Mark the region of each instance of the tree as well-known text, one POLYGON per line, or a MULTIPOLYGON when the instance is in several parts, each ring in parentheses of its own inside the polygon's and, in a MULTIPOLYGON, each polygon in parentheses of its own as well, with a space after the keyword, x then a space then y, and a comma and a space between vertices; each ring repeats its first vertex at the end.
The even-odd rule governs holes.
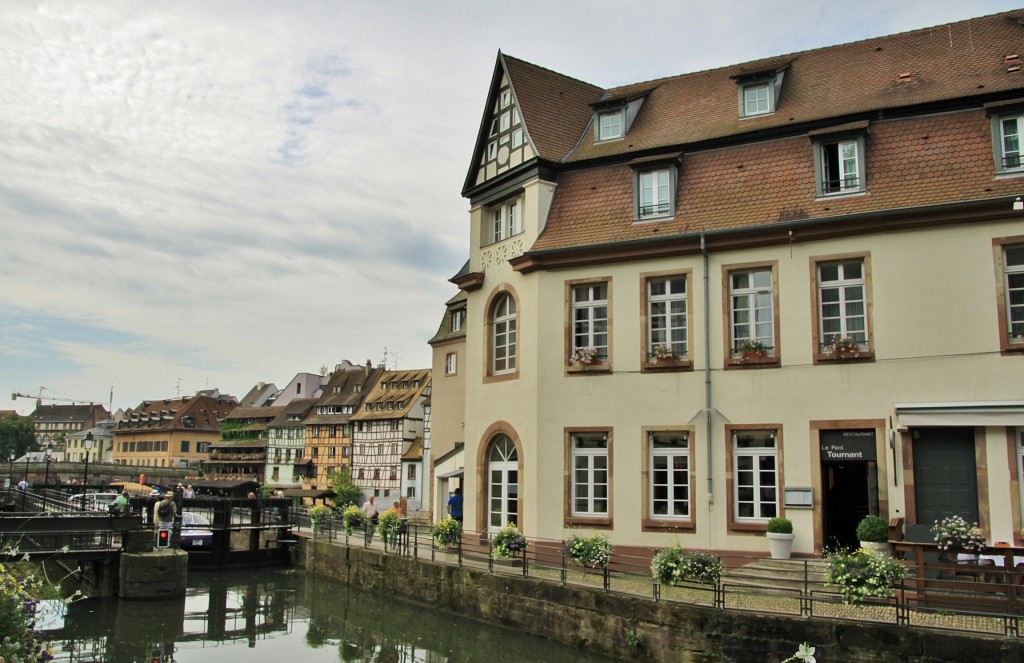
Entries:
POLYGON ((36 447, 33 423, 31 417, 11 413, 0 419, 0 462, 9 459, 11 451, 17 457, 36 447))
POLYGON ((342 467, 339 472, 333 472, 329 474, 328 479, 331 489, 337 494, 333 501, 337 505, 342 507, 351 504, 358 504, 362 494, 362 490, 352 482, 351 471, 349 467, 342 467))

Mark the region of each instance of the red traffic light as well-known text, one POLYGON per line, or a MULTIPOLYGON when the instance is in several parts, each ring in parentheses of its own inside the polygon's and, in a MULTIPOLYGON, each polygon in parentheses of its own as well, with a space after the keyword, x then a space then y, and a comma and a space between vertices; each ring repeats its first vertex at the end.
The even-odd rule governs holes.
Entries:
POLYGON ((158 531, 157 548, 160 549, 165 549, 170 547, 170 538, 171 532, 167 529, 161 529, 158 531))

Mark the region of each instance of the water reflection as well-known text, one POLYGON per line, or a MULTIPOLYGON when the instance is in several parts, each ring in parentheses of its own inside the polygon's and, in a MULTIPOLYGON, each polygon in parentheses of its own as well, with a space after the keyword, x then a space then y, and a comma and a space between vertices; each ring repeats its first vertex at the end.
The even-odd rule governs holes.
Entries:
POLYGON ((247 663, 279 662, 291 659, 309 663, 342 661, 348 663, 507 663, 527 661, 608 662, 606 658, 494 626, 485 625, 422 606, 401 602, 385 594, 361 591, 293 570, 238 574, 193 574, 185 599, 152 602, 105 600, 87 600, 67 606, 63 612, 47 616, 44 627, 58 661, 126 663, 185 663, 230 660, 230 656, 244 656, 247 663))

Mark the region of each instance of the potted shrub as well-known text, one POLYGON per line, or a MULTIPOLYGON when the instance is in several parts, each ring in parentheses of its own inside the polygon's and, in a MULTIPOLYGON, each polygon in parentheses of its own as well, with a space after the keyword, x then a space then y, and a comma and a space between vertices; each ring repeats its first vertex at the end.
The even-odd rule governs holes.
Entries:
POLYGON ((769 520, 767 526, 767 536, 772 559, 787 559, 791 558, 792 544, 794 538, 792 522, 788 519, 779 517, 774 517, 769 520))
POLYGON ((939 556, 951 558, 951 560, 977 558, 977 554, 986 546, 986 538, 976 522, 969 524, 960 516, 954 515, 935 522, 932 530, 938 549, 946 554, 939 556), (959 555, 965 555, 961 559, 959 555))
POLYGON ((885 519, 878 516, 868 515, 861 520, 856 529, 856 533, 860 543, 860 547, 864 549, 868 549, 877 551, 882 554, 889 555, 888 530, 888 525, 885 519))

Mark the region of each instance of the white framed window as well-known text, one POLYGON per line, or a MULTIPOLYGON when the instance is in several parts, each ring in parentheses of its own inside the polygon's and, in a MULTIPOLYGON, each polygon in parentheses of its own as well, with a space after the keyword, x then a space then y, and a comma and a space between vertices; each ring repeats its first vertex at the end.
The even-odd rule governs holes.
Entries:
POLYGON ((572 295, 573 347, 570 352, 576 348, 592 347, 596 349, 598 358, 608 358, 609 309, 608 302, 608 283, 602 282, 572 286, 572 295))
POLYGON ((863 137, 856 137, 850 139, 828 142, 821 142, 816 145, 816 170, 818 177, 818 196, 825 196, 859 192, 864 190, 863 137))
POLYGON ((598 113, 598 132, 597 141, 603 141, 617 139, 623 137, 623 125, 624 115, 621 108, 611 112, 598 113))
POLYGON ((1018 170, 1024 167, 1024 153, 1022 153, 1022 139, 1021 134, 1024 127, 1024 116, 1015 115, 997 117, 993 133, 996 138, 997 171, 1001 172, 1018 170))
POLYGON ((521 128, 513 131, 511 135, 511 147, 516 148, 522 146, 524 136, 523 131, 521 128))
POLYGON ((675 357, 686 357, 688 353, 688 304, 687 279, 685 275, 655 277, 647 279, 647 309, 648 327, 647 350, 648 360, 654 359, 654 346, 669 345, 675 357))
POLYGON ((490 237, 492 243, 496 243, 523 232, 522 227, 519 204, 517 199, 502 205, 491 208, 490 237))
POLYGON ((683 431, 653 431, 648 433, 649 485, 649 514, 651 518, 659 520, 687 520, 691 517, 690 492, 690 453, 688 433, 683 431))
POLYGON ((500 206, 492 209, 492 242, 498 242, 505 238, 504 212, 504 208, 500 206))
POLYGON ((516 303, 514 298, 508 293, 503 293, 496 300, 493 309, 492 327, 493 331, 492 340, 492 374, 503 374, 513 372, 516 368, 517 330, 516 303))
POLYGON ((501 91, 500 104, 501 108, 506 108, 510 106, 512 102, 511 93, 510 89, 506 89, 501 91))
POLYGON ((865 350, 868 343, 868 327, 864 260, 859 258, 851 260, 819 263, 817 267, 818 289, 819 352, 823 352, 839 338, 853 339, 865 350))
POLYGON ((741 88, 742 104, 742 116, 748 116, 761 115, 773 112, 773 103, 772 83, 765 81, 746 85, 741 88))
POLYGON ((1004 281, 1006 314, 1008 339, 1011 344, 1024 343, 1024 245, 1011 245, 1003 248, 1004 281))
POLYGON ((457 357, 456 353, 448 353, 446 356, 446 366, 445 370, 447 375, 452 375, 456 373, 457 365, 457 357))
MULTIPOLYGON (((465 319, 465 310, 456 310, 451 312, 451 331, 456 332, 461 330, 465 319)), ((385 382, 382 388, 386 388, 386 384, 385 382)))
POLYGON ((774 350, 774 310, 773 275, 770 267, 730 272, 729 276, 730 300, 731 348, 734 353, 740 352, 744 344, 757 343, 770 355, 774 350))
POLYGON ((637 214, 639 219, 657 218, 672 215, 672 191, 671 168, 662 168, 655 170, 638 172, 638 209, 637 214))
POLYGON ((573 433, 571 437, 573 474, 571 491, 572 497, 571 515, 590 516, 606 516, 609 512, 609 484, 608 440, 606 433, 573 433))
POLYGON ((488 146, 488 160, 491 161, 495 160, 497 158, 498 150, 498 145, 497 141, 491 141, 488 146))
POLYGON ((779 499, 778 450, 776 444, 776 430, 741 430, 733 432, 733 442, 734 484, 733 493, 735 521, 763 521, 778 515, 779 499))

